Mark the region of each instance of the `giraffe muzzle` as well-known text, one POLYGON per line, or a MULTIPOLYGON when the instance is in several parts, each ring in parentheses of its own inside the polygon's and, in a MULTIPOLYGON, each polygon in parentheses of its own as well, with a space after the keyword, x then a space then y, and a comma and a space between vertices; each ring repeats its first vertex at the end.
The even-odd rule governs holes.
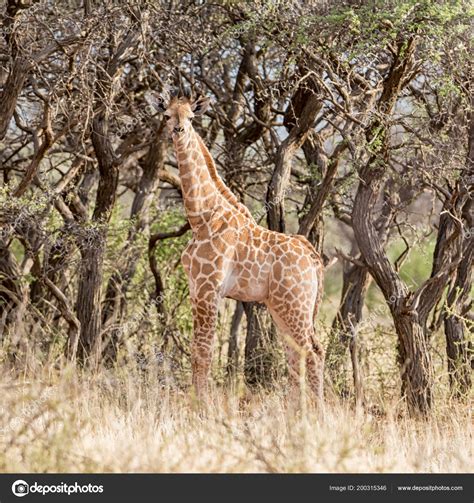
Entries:
POLYGON ((175 128, 174 126, 173 132, 176 133, 180 133, 184 132, 184 128, 180 126, 176 126, 175 128))

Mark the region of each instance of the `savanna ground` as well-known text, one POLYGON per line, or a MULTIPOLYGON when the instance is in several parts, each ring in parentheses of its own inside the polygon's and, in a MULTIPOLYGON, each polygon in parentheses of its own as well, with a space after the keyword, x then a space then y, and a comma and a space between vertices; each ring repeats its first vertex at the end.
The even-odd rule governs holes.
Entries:
POLYGON ((400 413, 396 402, 384 402, 384 414, 357 411, 337 400, 328 399, 323 419, 311 407, 296 409, 288 407, 281 392, 258 393, 245 400, 220 388, 206 404, 204 413, 190 394, 167 387, 154 378, 146 379, 132 372, 117 374, 102 374, 94 379, 79 376, 73 371, 62 376, 46 375, 36 382, 20 379, 9 382, 4 377, 2 387, 2 426, 0 468, 3 472, 320 472, 469 472, 473 469, 472 417, 468 408, 441 399, 429 420, 417 420, 400 413))

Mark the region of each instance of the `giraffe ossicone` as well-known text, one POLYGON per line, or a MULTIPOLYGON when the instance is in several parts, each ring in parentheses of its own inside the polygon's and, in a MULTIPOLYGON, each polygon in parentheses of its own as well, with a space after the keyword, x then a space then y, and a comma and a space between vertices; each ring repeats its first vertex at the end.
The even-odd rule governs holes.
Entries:
POLYGON ((209 104, 207 97, 192 101, 185 97, 164 98, 154 94, 148 98, 157 110, 165 114, 167 127, 175 147, 185 209, 192 231, 192 238, 182 255, 182 263, 188 276, 194 326, 192 346, 192 361, 193 383, 199 396, 207 389, 214 342, 219 301, 223 298, 264 303, 278 328, 285 336, 286 353, 292 382, 298 383, 302 357, 306 364, 306 376, 316 399, 320 401, 323 396, 323 379, 324 351, 314 332, 314 318, 321 299, 323 264, 316 250, 304 236, 283 234, 269 230, 257 224, 249 211, 228 188, 218 174, 212 157, 201 138, 192 126, 192 118, 205 112, 209 104))

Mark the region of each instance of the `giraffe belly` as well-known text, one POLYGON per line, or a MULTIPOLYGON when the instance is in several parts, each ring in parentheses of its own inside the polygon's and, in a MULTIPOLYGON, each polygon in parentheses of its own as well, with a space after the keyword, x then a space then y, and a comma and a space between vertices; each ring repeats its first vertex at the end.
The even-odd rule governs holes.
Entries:
POLYGON ((248 279, 235 271, 230 271, 225 278, 222 287, 222 296, 236 300, 246 302, 261 302, 268 298, 268 281, 264 281, 253 278, 248 279))

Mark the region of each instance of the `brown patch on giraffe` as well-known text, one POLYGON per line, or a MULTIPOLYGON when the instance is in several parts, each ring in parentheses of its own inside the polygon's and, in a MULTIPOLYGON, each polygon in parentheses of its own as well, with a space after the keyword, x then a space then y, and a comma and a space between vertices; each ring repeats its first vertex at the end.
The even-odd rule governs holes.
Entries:
POLYGON ((192 276, 196 276, 199 274, 201 266, 200 262, 195 258, 194 257, 191 261, 191 265, 190 270, 192 276))
POLYGON ((273 275, 276 277, 280 277, 282 276, 283 268, 281 262, 277 261, 273 266, 273 275))
POLYGON ((212 257, 212 250, 210 244, 207 242, 203 244, 198 244, 195 249, 194 254, 196 258, 196 260, 203 259, 210 260, 212 257))
POLYGON ((201 267, 201 273, 207 276, 210 276, 214 269, 214 268, 211 264, 207 263, 203 263, 201 267))

